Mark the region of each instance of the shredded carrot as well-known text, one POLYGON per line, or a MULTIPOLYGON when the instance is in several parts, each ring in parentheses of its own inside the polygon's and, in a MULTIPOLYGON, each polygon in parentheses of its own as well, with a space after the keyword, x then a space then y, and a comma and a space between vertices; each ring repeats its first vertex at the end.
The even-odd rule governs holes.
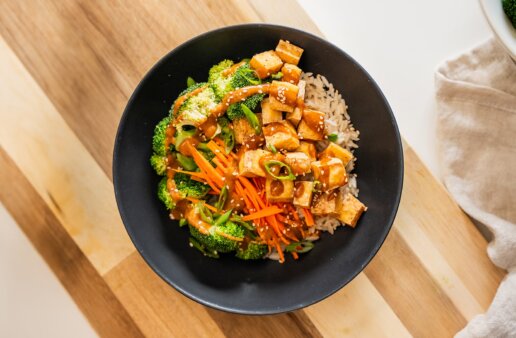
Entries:
POLYGON ((242 220, 247 221, 256 219, 261 218, 265 218, 265 217, 274 215, 282 212, 282 209, 281 209, 276 206, 270 206, 272 207, 265 208, 261 210, 243 217, 242 220))
POLYGON ((314 219, 312 214, 311 214, 310 210, 306 208, 303 208, 301 209, 305 217, 305 221, 308 226, 312 226, 315 225, 314 219))
POLYGON ((186 143, 186 147, 192 156, 195 162, 200 169, 206 173, 208 179, 212 179, 215 184, 220 188, 223 186, 223 181, 222 177, 212 166, 207 159, 198 152, 196 148, 189 143, 186 143))
POLYGON ((299 257, 297 252, 293 252, 291 253, 294 259, 297 260, 299 257))

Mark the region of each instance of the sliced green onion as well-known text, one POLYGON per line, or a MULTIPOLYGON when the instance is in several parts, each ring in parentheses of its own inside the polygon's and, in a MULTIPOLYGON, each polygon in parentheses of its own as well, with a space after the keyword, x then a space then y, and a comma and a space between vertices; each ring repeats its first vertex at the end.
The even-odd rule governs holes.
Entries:
POLYGON ((271 75, 271 78, 277 80, 281 79, 283 77, 283 73, 281 71, 279 72, 278 72, 274 74, 271 75))
POLYGON ((197 146, 198 151, 199 150, 206 151, 211 151, 207 145, 207 143, 199 143, 197 146))
POLYGON ((178 162, 185 170, 189 171, 193 171, 197 169, 198 167, 193 159, 193 158, 183 155, 180 153, 176 153, 176 157, 178 161, 178 162))
POLYGON ((246 234, 253 239, 255 239, 257 236, 255 227, 247 222, 243 221, 240 216, 236 215, 235 215, 230 218, 230 221, 237 224, 241 226, 246 230, 246 234))
POLYGON ((280 180, 295 180, 296 178, 291 169, 288 165, 280 161, 276 160, 267 160, 269 161, 265 161, 264 166, 269 175, 270 175, 274 178, 280 180), (281 168, 286 168, 288 172, 288 174, 284 176, 279 176, 275 175, 272 171, 271 166, 275 166, 273 165, 279 165, 281 171, 281 168))
POLYGON ((276 147, 272 144, 271 144, 269 145, 268 146, 269 150, 274 154, 278 153, 277 152, 277 151, 276 147))
POLYGON ((233 150, 235 143, 235 139, 233 131, 230 128, 227 127, 223 128, 221 133, 220 135, 222 140, 223 140, 225 147, 225 153, 228 154, 233 150))
POLYGON ((202 220, 210 224, 213 223, 213 215, 210 210, 206 208, 203 202, 198 202, 197 206, 202 220))
POLYGON ((221 210, 223 207, 227 199, 228 193, 227 185, 224 185, 219 195, 219 198, 215 206, 218 210, 221 210))
POLYGON ((232 212, 232 208, 225 213, 220 216, 219 217, 215 222, 214 224, 213 222, 213 227, 216 227, 221 225, 227 222, 229 219, 231 215, 232 212))
POLYGON ((327 136, 328 140, 332 142, 336 142, 338 138, 338 134, 334 133, 331 134, 327 136))
POLYGON ((217 252, 213 250, 209 250, 207 249, 200 243, 195 239, 192 237, 190 237, 189 240, 190 246, 197 249, 198 250, 204 255, 213 258, 219 258, 219 256, 217 252))
POLYGON ((307 241, 303 241, 301 242, 297 242, 289 244, 285 249, 288 253, 289 252, 305 253, 311 250, 314 246, 313 242, 307 241))
POLYGON ((179 227, 182 227, 188 224, 187 220, 185 219, 180 219, 179 222, 179 227))
POLYGON ((261 132, 261 128, 260 123, 256 114, 252 112, 252 110, 242 103, 241 106, 244 113, 247 119, 254 130, 255 130, 256 134, 260 134, 261 132))
POLYGON ((187 80, 187 87, 190 87, 196 84, 196 82, 192 77, 188 77, 187 80))
POLYGON ((179 149, 180 145, 187 139, 193 136, 194 136, 197 131, 196 129, 193 129, 189 130, 184 130, 178 131, 175 137, 175 141, 174 145, 176 149, 179 149))

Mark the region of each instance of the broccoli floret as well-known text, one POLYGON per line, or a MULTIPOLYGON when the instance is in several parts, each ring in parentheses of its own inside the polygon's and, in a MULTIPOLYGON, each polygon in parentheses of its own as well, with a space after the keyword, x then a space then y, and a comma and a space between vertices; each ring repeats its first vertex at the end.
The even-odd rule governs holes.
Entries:
POLYGON ((231 82, 231 86, 235 89, 253 85, 257 85, 261 83, 260 79, 255 72, 250 66, 248 62, 246 62, 240 67, 236 70, 232 77, 231 82))
POLYGON ((181 196, 184 198, 189 197, 198 198, 202 198, 207 194, 210 189, 209 185, 203 183, 198 181, 193 180, 189 175, 182 173, 176 173, 174 176, 174 181, 179 194, 181 196))
POLYGON ((168 151, 165 148, 166 131, 168 126, 170 123, 170 119, 171 118, 167 117, 163 119, 155 126, 154 133, 152 142, 152 146, 154 151, 157 155, 166 156, 168 151))
POLYGON ((189 225, 191 236, 194 238, 204 246, 209 249, 222 253, 232 252, 238 249, 239 243, 240 241, 229 238, 221 234, 225 234, 236 238, 243 239, 245 232, 243 228, 231 222, 228 222, 219 226, 212 226, 209 231, 209 234, 202 234, 193 226, 189 225))
POLYGON ((166 174, 167 164, 167 157, 156 154, 153 154, 150 159, 150 163, 151 165, 158 175, 162 176, 166 174))
POLYGON ((169 210, 173 209, 175 207, 175 203, 170 194, 168 190, 167 183, 167 177, 163 177, 160 181, 158 185, 158 198, 164 203, 165 207, 169 210))
POLYGON ((245 260, 251 260, 263 258, 267 253, 268 251, 267 245, 258 243, 256 242, 249 242, 246 248, 244 249, 240 248, 237 250, 236 257, 245 260))
POLYGON ((174 121, 177 128, 186 125, 197 127, 207 120, 211 112, 217 105, 218 100, 216 98, 214 90, 210 87, 206 87, 204 90, 186 99, 179 109, 174 121))
POLYGON ((236 119, 244 118, 246 116, 242 110, 241 104, 243 103, 249 108, 254 111, 258 106, 261 102, 265 96, 265 94, 255 94, 245 99, 245 101, 236 103, 229 106, 226 113, 228 117, 232 121, 236 119))
POLYGON ((502 6, 505 13, 511 22, 513 27, 516 29, 516 0, 502 0, 502 6))
POLYGON ((232 60, 224 60, 218 64, 214 66, 210 69, 209 74, 208 81, 213 89, 218 100, 221 100, 226 93, 234 89, 231 85, 232 76, 223 76, 222 72, 230 67, 234 64, 232 60))

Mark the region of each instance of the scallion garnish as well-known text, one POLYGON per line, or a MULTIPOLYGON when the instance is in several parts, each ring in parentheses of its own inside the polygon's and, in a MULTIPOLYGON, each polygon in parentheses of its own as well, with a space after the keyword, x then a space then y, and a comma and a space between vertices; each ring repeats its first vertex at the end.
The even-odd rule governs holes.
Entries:
POLYGON ((287 164, 277 160, 269 160, 264 162, 264 166, 269 175, 270 175, 274 178, 280 180, 295 180, 297 177, 293 174, 292 170, 287 164), (283 176, 279 176, 274 174, 271 167, 276 165, 280 166, 280 172, 283 167, 287 170, 288 174, 283 176))
POLYGON ((314 246, 313 242, 307 241, 303 241, 301 242, 297 242, 289 244, 285 249, 288 253, 289 252, 305 253, 311 250, 314 246))

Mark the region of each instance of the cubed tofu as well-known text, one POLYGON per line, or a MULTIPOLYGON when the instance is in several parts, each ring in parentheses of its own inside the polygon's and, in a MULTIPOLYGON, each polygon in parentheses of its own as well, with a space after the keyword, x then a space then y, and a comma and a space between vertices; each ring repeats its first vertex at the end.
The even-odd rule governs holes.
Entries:
POLYGON ((298 84, 300 80, 302 71, 300 68, 295 65, 287 63, 282 66, 281 71, 283 75, 282 77, 282 81, 287 82, 294 84, 298 84))
POLYGON ((337 218, 342 222, 354 228, 363 212, 367 210, 366 206, 356 198, 352 194, 348 193, 343 198, 339 197, 338 202, 337 218))
POLYGON ((345 168, 341 160, 337 158, 324 158, 323 160, 317 161, 311 163, 311 167, 314 177, 314 179, 320 182, 321 190, 324 191, 329 191, 335 189, 344 185, 347 183, 347 177, 345 168))
POLYGON ((303 115, 302 109, 298 107, 296 107, 293 112, 291 112, 287 113, 286 118, 287 120, 297 127, 300 122, 302 118, 302 113, 303 115))
POLYGON ((306 108, 303 111, 303 116, 301 121, 298 126, 298 134, 299 138, 303 139, 312 140, 316 141, 323 140, 324 136, 324 132, 325 128, 324 119, 325 113, 315 110, 306 108))
POLYGON ((289 113, 294 111, 295 107, 293 106, 288 105, 284 103, 283 103, 271 96, 269 98, 270 107, 273 109, 289 113))
POLYGON ((272 81, 270 88, 269 95, 281 103, 294 108, 297 104, 297 99, 299 90, 298 86, 288 82, 280 81, 272 81))
POLYGON ((233 121, 233 129, 235 137, 235 142, 238 144, 243 144, 247 136, 254 135, 256 134, 254 129, 250 124, 246 118, 241 118, 233 121))
POLYGON ((270 152, 260 149, 255 150, 251 150, 244 152, 240 159, 239 164, 239 174, 246 177, 266 177, 266 173, 260 164, 260 160, 265 156, 270 154, 270 152))
POLYGON ((268 77, 273 74, 277 73, 283 66, 283 62, 275 51, 270 50, 257 54, 253 56, 250 62, 250 66, 255 70, 258 76, 262 79, 268 77))
POLYGON ((294 181, 294 194, 293 205, 304 208, 310 208, 312 200, 313 193, 314 187, 314 183, 309 181, 294 181))
POLYGON ((298 148, 300 143, 298 138, 296 134, 295 128, 287 121, 283 121, 279 122, 275 122, 269 124, 263 128, 263 132, 265 137, 267 149, 271 149, 273 145, 273 147, 278 150, 286 150, 290 151, 294 150, 298 148))
POLYGON ((302 152, 306 154, 312 160, 310 161, 315 161, 316 159, 316 149, 314 143, 313 143, 309 141, 300 141, 300 146, 294 151, 298 152, 302 152))
POLYGON ((270 124, 268 123, 278 122, 282 121, 282 112, 279 110, 272 109, 270 105, 270 100, 269 98, 265 98, 261 103, 262 115, 262 121, 263 125, 270 124))
POLYGON ((311 208, 311 212, 315 215, 321 215, 319 216, 328 215, 337 215, 337 201, 338 191, 333 191, 331 192, 326 192, 314 194, 312 203, 311 208))
POLYGON ((288 41, 280 40, 276 48, 276 52, 283 61, 294 65, 298 64, 302 54, 304 50, 297 46, 292 44, 288 41))
POLYGON ((319 158, 321 159, 325 157, 334 157, 339 158, 343 163, 345 167, 353 158, 353 154, 348 150, 332 142, 330 142, 329 146, 319 154, 319 158))
POLYGON ((273 202, 292 202, 294 197, 294 181, 290 180, 277 180, 267 176, 266 181, 266 197, 268 201, 273 202))
POLYGON ((305 174, 311 172, 311 160, 309 156, 303 152, 291 152, 285 154, 285 164, 289 165, 293 172, 296 176, 305 174))

